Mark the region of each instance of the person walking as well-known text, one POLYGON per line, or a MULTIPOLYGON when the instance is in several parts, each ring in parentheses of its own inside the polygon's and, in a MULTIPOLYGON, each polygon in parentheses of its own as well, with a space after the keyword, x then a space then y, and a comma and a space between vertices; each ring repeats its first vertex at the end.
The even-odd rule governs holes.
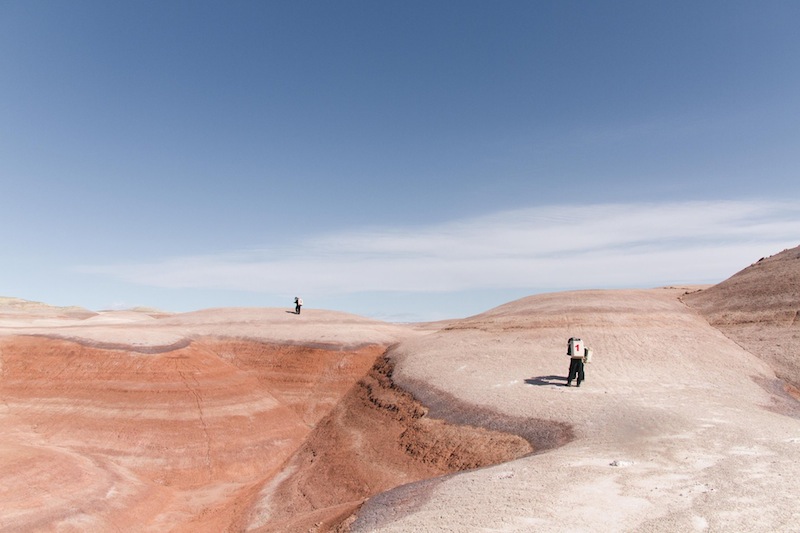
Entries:
POLYGON ((295 297, 294 301, 295 305, 295 312, 298 316, 300 314, 302 305, 303 305, 303 299, 299 297, 295 297))

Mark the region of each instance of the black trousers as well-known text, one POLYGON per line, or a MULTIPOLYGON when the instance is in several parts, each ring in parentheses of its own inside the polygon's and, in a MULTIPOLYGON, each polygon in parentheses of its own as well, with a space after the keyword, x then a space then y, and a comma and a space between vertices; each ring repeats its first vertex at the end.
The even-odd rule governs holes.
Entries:
POLYGON ((570 361, 569 374, 567 380, 569 384, 577 375, 577 384, 580 384, 584 379, 584 363, 582 358, 571 358, 570 361))

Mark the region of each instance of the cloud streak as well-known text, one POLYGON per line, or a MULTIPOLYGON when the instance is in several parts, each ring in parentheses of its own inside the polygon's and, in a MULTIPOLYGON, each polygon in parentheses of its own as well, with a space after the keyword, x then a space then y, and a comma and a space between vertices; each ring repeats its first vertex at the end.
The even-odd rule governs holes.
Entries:
POLYGON ((759 258, 797 245, 800 232, 800 207, 788 203, 761 201, 720 201, 712 202, 605 204, 591 205, 567 204, 508 211, 424 227, 380 227, 320 235, 291 246, 234 251, 226 254, 175 257, 142 264, 84 266, 81 272, 111 277, 131 283, 164 288, 226 289, 280 294, 301 291, 305 294, 340 294, 376 291, 403 291, 428 292, 515 288, 555 289, 572 288, 645 287, 676 283, 702 283, 719 281, 759 258))

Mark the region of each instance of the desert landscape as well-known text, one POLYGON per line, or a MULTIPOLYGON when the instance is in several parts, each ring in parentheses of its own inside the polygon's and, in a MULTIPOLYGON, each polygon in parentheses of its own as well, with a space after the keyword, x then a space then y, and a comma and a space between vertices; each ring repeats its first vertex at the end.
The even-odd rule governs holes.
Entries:
POLYGON ((800 522, 800 246, 759 260, 716 286, 562 292, 529 296, 469 318, 422 324, 387 323, 338 312, 304 308, 302 315, 278 308, 226 308, 176 314, 147 309, 96 312, 8 298, 0 298, 0 531, 311 531, 394 532, 421 531, 798 531, 800 522), (568 364, 565 348, 569 337, 580 337, 595 353, 581 388, 565 387, 568 364))

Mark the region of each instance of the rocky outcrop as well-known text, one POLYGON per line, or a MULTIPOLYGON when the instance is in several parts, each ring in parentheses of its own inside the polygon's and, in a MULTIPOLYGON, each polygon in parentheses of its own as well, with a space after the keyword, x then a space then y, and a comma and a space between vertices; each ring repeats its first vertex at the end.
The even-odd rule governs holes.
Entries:
POLYGON ((427 417, 428 409, 407 392, 396 386, 391 379, 393 364, 389 358, 383 356, 317 427, 282 470, 286 477, 278 484, 269 484, 263 492, 251 518, 251 524, 263 531, 322 531, 344 529, 354 511, 368 498, 399 485, 456 472, 504 462, 534 452, 532 444, 518 435, 469 425, 461 425, 427 417))

